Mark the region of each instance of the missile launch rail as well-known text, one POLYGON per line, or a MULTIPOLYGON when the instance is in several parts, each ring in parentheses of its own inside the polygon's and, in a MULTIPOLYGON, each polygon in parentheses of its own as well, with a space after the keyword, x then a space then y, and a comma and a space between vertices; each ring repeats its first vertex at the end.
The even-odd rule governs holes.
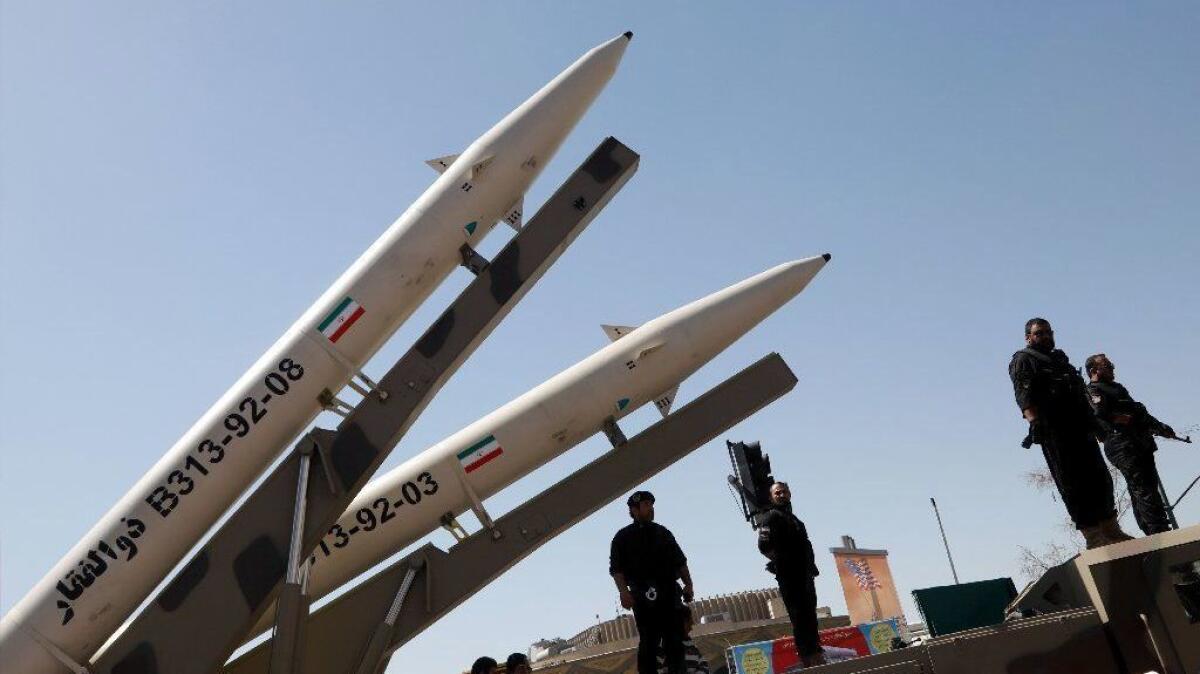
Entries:
MULTIPOLYGON (((288 672, 307 606, 302 589, 302 570, 315 547, 452 372, 472 352, 637 170, 639 156, 611 136, 602 142, 490 264, 464 245, 463 264, 477 274, 474 280, 333 431, 316 429, 303 436, 293 451, 115 641, 99 657, 88 671, 109 674, 155 673, 204 674, 218 670, 278 596, 276 669, 288 672)), ((490 522, 478 499, 473 499, 481 521, 490 522)))
MULTIPOLYGON (((307 617, 297 674, 377 674, 384 670, 391 653, 543 545, 606 504, 614 500, 791 390, 798 380, 779 355, 772 353, 582 468, 446 551, 428 543, 307 617)), ((274 671, 270 642, 260 644, 225 667, 224 674, 266 674, 274 671)))

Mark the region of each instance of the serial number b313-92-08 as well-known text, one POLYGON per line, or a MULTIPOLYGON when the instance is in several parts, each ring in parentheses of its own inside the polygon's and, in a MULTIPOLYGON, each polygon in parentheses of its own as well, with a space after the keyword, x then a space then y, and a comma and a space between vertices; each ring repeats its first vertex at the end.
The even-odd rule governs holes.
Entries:
POLYGON ((279 361, 276 370, 264 375, 263 382, 266 391, 258 397, 248 396, 239 403, 238 408, 225 416, 223 426, 227 432, 223 437, 202 440, 197 446, 195 455, 189 454, 185 459, 183 465, 169 473, 165 484, 155 487, 144 500, 161 516, 166 519, 185 496, 193 492, 197 485, 214 470, 208 467, 220 463, 235 439, 247 437, 253 429, 268 413, 270 401, 287 395, 292 383, 304 377, 304 367, 289 357, 279 361))

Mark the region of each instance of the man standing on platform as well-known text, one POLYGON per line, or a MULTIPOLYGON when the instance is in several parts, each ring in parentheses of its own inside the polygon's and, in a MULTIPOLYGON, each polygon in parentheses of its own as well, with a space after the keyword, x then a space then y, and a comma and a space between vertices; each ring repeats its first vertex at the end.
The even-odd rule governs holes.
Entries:
POLYGON ((1160 479, 1153 456, 1157 448, 1153 435, 1176 439, 1174 430, 1151 415, 1144 405, 1134 400, 1125 387, 1115 381, 1115 365, 1103 354, 1094 354, 1085 361, 1085 368, 1090 380, 1087 388, 1090 402, 1095 412, 1107 458, 1125 477, 1138 527, 1147 535, 1164 532, 1171 529, 1170 520, 1160 487, 1160 479))
POLYGON ((1055 348, 1054 332, 1045 318, 1032 318, 1025 325, 1026 347, 1013 354, 1009 369, 1017 404, 1029 425, 1029 433, 1022 446, 1040 445, 1051 475, 1072 520, 1083 536, 1089 549, 1130 539, 1117 524, 1112 480, 1093 434, 1096 425, 1082 378, 1063 351, 1055 348))
POLYGON ((683 628, 678 611, 680 600, 690 602, 693 597, 693 585, 685 556, 669 529, 654 522, 654 497, 649 491, 637 491, 626 500, 633 523, 618 531, 611 544, 609 571, 618 589, 622 607, 632 609, 639 634, 637 665, 638 674, 657 674, 657 651, 661 641, 668 674, 684 674, 684 642, 683 628), (677 583, 683 581, 682 591, 677 583))
POLYGON ((820 573, 815 564, 815 555, 804 524, 792 511, 790 490, 786 482, 776 482, 770 487, 771 508, 766 514, 759 532, 758 546, 760 551, 771 560, 766 567, 776 576, 782 598, 792 623, 796 649, 805 667, 825 664, 824 652, 819 641, 816 611, 817 601, 814 578, 820 573))

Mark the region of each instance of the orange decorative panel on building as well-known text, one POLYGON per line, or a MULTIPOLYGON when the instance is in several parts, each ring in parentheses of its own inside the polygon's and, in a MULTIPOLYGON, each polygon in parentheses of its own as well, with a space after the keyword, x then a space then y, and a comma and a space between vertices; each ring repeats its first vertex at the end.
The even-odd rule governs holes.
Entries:
POLYGON ((890 618, 905 619, 888 562, 886 550, 857 548, 852 537, 842 536, 843 547, 831 549, 846 602, 851 624, 874 622, 890 618))

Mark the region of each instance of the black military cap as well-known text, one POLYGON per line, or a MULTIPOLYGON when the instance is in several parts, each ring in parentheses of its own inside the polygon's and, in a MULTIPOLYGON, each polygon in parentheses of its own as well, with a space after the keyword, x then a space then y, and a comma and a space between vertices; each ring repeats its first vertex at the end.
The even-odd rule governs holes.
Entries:
POLYGON ((627 506, 633 507, 644 501, 648 501, 651 503, 655 503, 655 498, 651 492, 647 491, 637 491, 630 495, 627 501, 627 506))

